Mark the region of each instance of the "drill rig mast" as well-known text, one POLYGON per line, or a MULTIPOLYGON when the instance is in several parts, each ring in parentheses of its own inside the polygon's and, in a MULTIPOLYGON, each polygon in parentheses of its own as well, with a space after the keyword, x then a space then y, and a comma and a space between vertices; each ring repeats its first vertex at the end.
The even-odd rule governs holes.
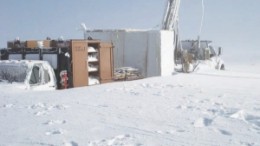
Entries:
POLYGON ((179 33, 178 26, 179 18, 179 14, 180 0, 167 0, 166 7, 163 19, 162 26, 162 30, 170 30, 174 31, 174 61, 176 65, 176 60, 178 55, 180 51, 179 45, 180 47, 179 33))
POLYGON ((167 0, 166 9, 164 15, 162 27, 163 30, 174 30, 178 29, 178 22, 179 18, 178 17, 179 14, 180 0, 167 0))

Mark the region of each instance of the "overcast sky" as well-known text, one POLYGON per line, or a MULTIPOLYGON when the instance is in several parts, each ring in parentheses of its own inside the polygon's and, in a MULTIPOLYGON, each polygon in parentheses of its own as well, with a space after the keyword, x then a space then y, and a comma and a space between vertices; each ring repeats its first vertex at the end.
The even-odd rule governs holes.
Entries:
MULTIPOLYGON (((77 30, 81 22, 86 23, 87 27, 91 29, 112 29, 121 28, 150 29, 159 29, 161 24, 163 15, 165 8, 165 0, 1 0, 0 11, 0 47, 6 47, 6 41, 14 39, 19 36, 21 40, 34 39, 44 39, 48 36, 55 40, 62 35, 65 39, 78 38, 83 38, 83 33, 77 30)), ((201 39, 206 39, 213 40, 218 45, 229 51, 234 49, 253 49, 259 52, 260 16, 260 0, 204 0, 205 6, 205 16, 201 35, 201 39)), ((202 12, 201 0, 181 0, 180 15, 180 34, 182 39, 196 39, 199 32, 200 23, 202 12)))

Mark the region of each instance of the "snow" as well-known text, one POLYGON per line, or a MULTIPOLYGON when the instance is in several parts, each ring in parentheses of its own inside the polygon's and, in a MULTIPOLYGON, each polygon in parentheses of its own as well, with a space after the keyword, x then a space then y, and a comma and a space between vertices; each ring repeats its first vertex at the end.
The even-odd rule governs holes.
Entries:
MULTIPOLYGON (((179 73, 175 73, 171 76, 149 78, 133 81, 109 83, 105 84, 66 90, 48 91, 34 91, 18 89, 13 87, 0 85, 0 130, 0 146, 117 146, 210 146, 260 146, 260 94, 259 90, 260 78, 260 74, 248 71, 241 66, 240 70, 229 70, 223 71, 207 70, 202 67, 198 71, 189 74, 179 73)), ((228 67, 235 66, 239 69, 239 65, 229 64, 228 67)))

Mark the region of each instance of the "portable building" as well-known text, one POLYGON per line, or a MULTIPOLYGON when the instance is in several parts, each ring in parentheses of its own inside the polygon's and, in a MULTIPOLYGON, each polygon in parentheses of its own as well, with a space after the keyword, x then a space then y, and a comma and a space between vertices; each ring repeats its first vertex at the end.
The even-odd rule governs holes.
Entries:
POLYGON ((144 77, 160 76, 164 76, 171 75, 174 70, 174 35, 173 31, 159 30, 132 30, 128 29, 124 30, 97 30, 87 31, 84 36, 86 40, 92 38, 112 42, 114 46, 114 68, 125 67, 133 67, 138 68, 141 73, 144 77))

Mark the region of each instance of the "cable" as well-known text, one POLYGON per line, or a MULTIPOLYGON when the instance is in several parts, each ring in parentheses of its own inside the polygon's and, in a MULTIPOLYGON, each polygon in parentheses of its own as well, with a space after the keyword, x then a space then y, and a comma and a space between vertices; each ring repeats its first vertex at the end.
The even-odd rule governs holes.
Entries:
POLYGON ((202 14, 200 28, 199 33, 199 37, 201 35, 203 24, 204 18, 205 8, 204 4, 204 0, 202 0, 202 14))

